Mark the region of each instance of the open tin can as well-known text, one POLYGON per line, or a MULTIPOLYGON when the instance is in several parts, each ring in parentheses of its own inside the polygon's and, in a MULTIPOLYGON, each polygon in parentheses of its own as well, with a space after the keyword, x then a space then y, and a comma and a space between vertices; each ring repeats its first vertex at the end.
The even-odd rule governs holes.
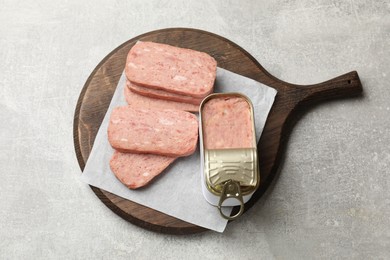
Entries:
POLYGON ((200 151, 202 191, 205 198, 212 205, 217 206, 222 216, 227 219, 231 220, 236 218, 242 214, 244 210, 244 204, 250 199, 252 195, 258 187, 260 182, 260 176, 258 162, 257 146, 255 132, 254 111, 251 101, 245 96, 239 93, 217 93, 207 96, 201 103, 199 110, 200 151), (226 216, 222 211, 222 206, 240 206, 239 212, 233 216, 226 216))

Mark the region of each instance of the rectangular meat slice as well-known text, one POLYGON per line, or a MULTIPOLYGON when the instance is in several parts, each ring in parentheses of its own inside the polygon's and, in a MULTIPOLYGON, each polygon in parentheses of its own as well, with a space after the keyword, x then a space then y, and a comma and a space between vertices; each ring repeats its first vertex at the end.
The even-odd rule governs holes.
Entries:
POLYGON ((169 92, 181 94, 194 97, 201 98, 212 92, 216 74, 217 63, 211 56, 206 53, 172 46, 164 44, 149 42, 137 42, 131 49, 127 57, 125 72, 128 79, 135 84, 150 88, 159 89, 169 92))
POLYGON ((133 92, 125 85, 124 92, 125 98, 129 106, 136 108, 151 109, 156 109, 160 110, 165 109, 173 109, 186 111, 193 112, 199 112, 199 105, 197 105, 186 103, 177 102, 168 100, 163 100, 144 96, 133 92))
POLYGON ((187 103, 197 105, 199 106, 203 99, 204 98, 197 98, 168 92, 164 90, 153 89, 141 86, 139 86, 129 81, 126 82, 127 86, 131 91, 144 96, 154 98, 165 100, 168 100, 178 102, 187 103))
POLYGON ((185 111, 175 110, 171 110, 137 109, 130 106, 116 107, 112 112, 108 128, 108 139, 112 147, 122 152, 143 153, 148 153, 176 157, 191 155, 195 150, 198 138, 198 126, 197 117, 193 114, 185 111))
POLYGON ((115 151, 110 161, 110 167, 112 171, 119 181, 120 181, 130 189, 136 189, 145 186, 166 169, 176 158, 158 155, 146 154, 122 153, 118 151, 115 151))
POLYGON ((251 110, 249 105, 244 98, 237 97, 222 97, 211 99, 204 104, 202 111, 202 122, 204 146, 207 149, 243 148, 248 148, 253 147, 254 142, 253 137, 254 135, 252 127, 253 125, 251 117, 251 110))

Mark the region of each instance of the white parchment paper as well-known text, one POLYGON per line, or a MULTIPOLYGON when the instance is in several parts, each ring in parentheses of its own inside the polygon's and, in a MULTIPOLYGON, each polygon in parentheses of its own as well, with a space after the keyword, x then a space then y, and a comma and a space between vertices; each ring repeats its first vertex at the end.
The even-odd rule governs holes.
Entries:
MULTIPOLYGON (((92 150, 80 179, 88 184, 105 190, 127 199, 193 224, 223 233, 228 221, 221 217, 217 208, 207 203, 202 194, 200 171, 199 149, 191 156, 178 159, 149 185, 139 190, 130 190, 118 180, 110 170, 109 161, 114 151, 109 144, 107 137, 107 129, 111 112, 114 107, 127 104, 123 95, 126 78, 124 73, 122 73, 108 110, 97 134, 92 150)), ((215 92, 239 92, 249 97, 253 103, 255 119, 257 140, 259 140, 267 117, 276 95, 276 90, 258 82, 223 69, 218 68, 215 92)), ((225 214, 229 214, 232 207, 226 207, 225 214)))

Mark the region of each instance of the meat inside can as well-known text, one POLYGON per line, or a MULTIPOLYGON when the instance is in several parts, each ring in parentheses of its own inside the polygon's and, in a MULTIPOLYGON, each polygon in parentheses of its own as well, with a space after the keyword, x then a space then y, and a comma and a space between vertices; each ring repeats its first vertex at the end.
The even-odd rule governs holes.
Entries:
POLYGON ((253 127, 250 105, 243 97, 233 96, 221 96, 219 97, 212 98, 204 104, 202 112, 202 120, 204 132, 203 136, 204 140, 204 149, 217 149, 240 148, 252 148, 255 144, 254 140, 253 127))

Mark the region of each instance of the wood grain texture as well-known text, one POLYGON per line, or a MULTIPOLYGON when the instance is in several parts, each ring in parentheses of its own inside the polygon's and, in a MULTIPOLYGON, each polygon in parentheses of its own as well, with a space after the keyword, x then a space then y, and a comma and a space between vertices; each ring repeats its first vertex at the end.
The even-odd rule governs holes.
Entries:
MULTIPOLYGON (((250 78, 277 89, 278 93, 268 118, 258 145, 261 180, 260 186, 246 205, 245 210, 249 209, 264 193, 276 175, 289 134, 294 124, 301 114, 313 105, 330 99, 357 96, 363 91, 357 72, 354 71, 322 83, 311 85, 297 85, 284 82, 271 75, 246 51, 234 43, 220 36, 207 32, 193 29, 179 28, 171 28, 150 32, 136 37, 126 42, 111 52, 99 63, 86 82, 81 92, 75 112, 74 121, 74 139, 75 149, 79 164, 83 170, 93 145, 97 132, 106 112, 124 67, 127 53, 138 40, 159 42, 206 52, 213 56, 217 61, 220 67, 250 78)), ((205 231, 206 229, 177 219, 120 197, 95 187, 91 187, 100 200, 118 215, 134 224, 153 231, 175 234, 187 234, 205 231)), ((236 213, 237 207, 232 214, 236 213)))

